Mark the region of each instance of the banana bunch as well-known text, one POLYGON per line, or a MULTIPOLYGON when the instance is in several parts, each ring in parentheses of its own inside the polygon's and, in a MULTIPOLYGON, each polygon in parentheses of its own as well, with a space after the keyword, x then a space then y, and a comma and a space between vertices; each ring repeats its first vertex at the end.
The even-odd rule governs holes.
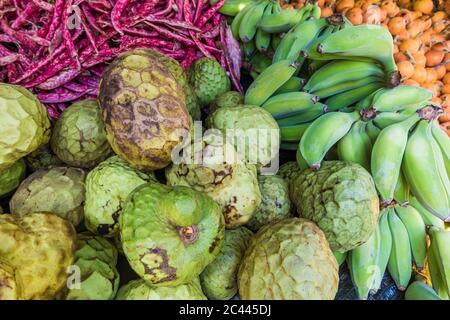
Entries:
POLYGON ((408 288, 405 293, 405 300, 442 300, 433 289, 432 287, 421 281, 414 281, 408 288))
POLYGON ((441 229, 432 226, 428 231, 431 240, 429 250, 428 261, 431 277, 433 287, 439 297, 446 300, 450 299, 450 230, 441 229))
POLYGON ((405 290, 409 284, 412 274, 412 266, 413 262, 418 271, 424 268, 427 254, 426 231, 426 226, 420 214, 415 208, 410 205, 397 205, 395 206, 386 208, 381 211, 379 222, 374 232, 369 240, 359 247, 348 253, 347 262, 353 282, 361 299, 367 299, 368 295, 376 293, 379 290, 384 273, 387 269, 394 280, 399 290, 405 290))

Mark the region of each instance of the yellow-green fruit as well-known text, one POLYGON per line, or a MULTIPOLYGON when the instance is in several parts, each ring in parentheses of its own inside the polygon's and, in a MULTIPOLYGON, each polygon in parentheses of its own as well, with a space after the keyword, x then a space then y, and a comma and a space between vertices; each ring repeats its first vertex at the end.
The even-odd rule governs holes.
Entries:
POLYGON ((151 180, 155 181, 153 175, 143 173, 129 166, 129 164, 118 156, 114 156, 101 163, 88 174, 86 180, 86 199, 84 208, 85 218, 85 224, 88 230, 96 234, 108 237, 114 236, 118 233, 119 225, 119 219, 122 209, 127 198, 132 191, 139 186, 151 180))
POLYGON ((203 291, 208 298, 214 300, 228 300, 235 296, 238 291, 237 280, 237 272, 240 264, 253 233, 248 229, 244 227, 225 231, 225 238, 220 253, 212 263, 207 266, 200 276, 201 283, 203 291))
POLYGON ((97 100, 83 100, 72 105, 65 110, 58 119, 54 128, 51 140, 51 147, 53 151, 62 161, 71 166, 85 168, 89 168, 93 167, 108 157, 112 152, 106 137, 105 126, 102 119, 101 112, 97 100))
POLYGON ((218 109, 220 108, 233 107, 240 105, 244 103, 244 98, 242 94, 238 92, 234 91, 228 91, 219 96, 210 104, 209 108, 209 112, 212 113, 218 109))
POLYGON ((301 172, 303 170, 297 165, 299 164, 295 161, 290 161, 281 165, 279 169, 278 174, 290 184, 291 180, 295 178, 295 176, 301 172))
POLYGON ((239 293, 242 300, 334 300, 338 287, 338 265, 323 232, 313 222, 300 218, 288 218, 271 225, 267 225, 260 229, 256 235, 251 239, 250 243, 239 269, 238 278, 239 293))
POLYGON ((363 167, 356 163, 340 161, 324 161, 319 171, 308 169, 301 172, 291 183, 291 198, 295 205, 300 216, 315 222, 324 232, 333 251, 345 252, 351 250, 367 241, 375 229, 379 215, 379 201, 372 177, 363 167))
POLYGON ((191 126, 191 119, 187 110, 183 90, 179 83, 161 62, 145 49, 136 49, 120 55, 109 65, 104 74, 99 87, 99 100, 103 113, 108 139, 115 153, 130 163, 133 167, 147 171, 166 167, 171 161, 173 149, 182 141, 184 136, 188 134, 191 126))
POLYGON ((0 171, 5 170, 20 159, 48 142, 50 137, 50 122, 45 108, 35 96, 29 91, 23 87, 2 83, 0 83, 0 171))
POLYGON ((52 214, 40 213, 32 213, 20 219, 14 215, 6 214, 0 215, 0 300, 38 300, 53 299, 66 283, 68 267, 73 264, 73 256, 76 246, 76 236, 73 226, 67 221, 52 214))
POLYGON ((25 175, 26 167, 23 158, 15 163, 11 166, 4 170, 0 170, 0 198, 8 195, 18 187, 25 175))
POLYGON ((259 187, 262 196, 262 200, 260 205, 255 212, 252 218, 247 225, 252 231, 256 231, 266 224, 272 223, 291 216, 291 202, 289 196, 289 191, 287 182, 279 176, 273 175, 269 175, 267 176, 259 176, 258 179, 259 187))
POLYGON ((178 186, 170 187, 155 182, 151 182, 136 188, 128 198, 120 218, 120 234, 124 252, 130 265, 136 273, 150 285, 159 286, 175 286, 187 283, 198 277, 205 267, 214 260, 220 251, 224 235, 224 221, 218 204, 203 193, 197 192, 190 188, 178 186))
POLYGON ((191 282, 171 287, 152 287, 147 285, 145 281, 141 279, 132 281, 120 288, 116 296, 116 300, 207 300, 201 289, 198 278, 191 280, 191 282))
POLYGON ((75 259, 72 269, 74 271, 69 277, 68 282, 69 286, 60 294, 60 299, 71 300, 111 300, 115 297, 119 284, 119 274, 116 268, 118 254, 116 249, 113 244, 106 239, 98 236, 94 236, 86 231, 77 235, 77 249, 74 255, 75 259))
POLYGON ((266 166, 278 155, 280 144, 279 128, 277 123, 270 113, 258 106, 240 105, 235 107, 221 108, 214 112, 208 119, 208 126, 211 128, 221 129, 226 137, 227 141, 231 143, 247 163, 266 166))
POLYGON ((66 219, 71 222, 74 226, 78 226, 83 219, 84 213, 83 207, 85 199, 85 182, 86 174, 81 168, 61 167, 55 167, 50 169, 40 170, 27 177, 21 184, 13 196, 10 202, 11 213, 19 217, 23 217, 34 212, 49 212, 66 219))

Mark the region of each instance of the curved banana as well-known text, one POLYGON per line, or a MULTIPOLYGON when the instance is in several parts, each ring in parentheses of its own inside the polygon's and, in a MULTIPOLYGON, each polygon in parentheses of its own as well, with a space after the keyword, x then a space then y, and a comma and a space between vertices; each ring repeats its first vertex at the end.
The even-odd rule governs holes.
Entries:
POLYGON ((420 120, 416 113, 403 121, 387 127, 381 131, 373 146, 371 158, 371 171, 375 184, 383 202, 386 203, 390 203, 394 197, 394 192, 399 178, 402 162, 408 139, 409 130, 420 120))
POLYGON ((306 161, 301 154, 301 153, 298 147, 296 153, 296 160, 298 165, 301 170, 304 170, 308 168, 308 165, 306 161))
POLYGON ((280 34, 272 34, 271 44, 272 46, 273 51, 276 51, 278 47, 281 42, 282 38, 280 34))
POLYGON ((433 286, 440 297, 444 299, 450 299, 450 249, 449 251, 450 243, 450 231, 433 227, 430 227, 428 231, 431 240, 429 258, 429 262, 430 272, 432 279, 433 286))
POLYGON ((281 127, 285 126, 289 126, 306 123, 309 123, 315 120, 321 116, 327 113, 328 111, 327 107, 320 103, 317 103, 314 107, 307 110, 282 119, 277 120, 278 125, 281 127))
POLYGON ((373 120, 375 124, 378 128, 383 129, 389 126, 402 121, 408 118, 409 115, 403 113, 395 112, 383 112, 378 114, 377 114, 375 118, 373 120))
POLYGON ((246 7, 255 3, 255 0, 227 0, 219 10, 219 12, 225 15, 230 16, 235 16, 246 7))
POLYGON ((296 124, 296 125, 280 127, 280 133, 281 141, 286 142, 299 142, 302 136, 306 130, 310 123, 303 123, 301 124, 296 124))
POLYGON ((237 13, 233 20, 231 24, 231 30, 234 38, 237 39, 239 38, 239 32, 240 26, 245 15, 256 3, 253 3, 246 6, 237 13))
POLYGON ((298 143, 294 142, 282 142, 280 145, 280 149, 285 150, 292 151, 296 151, 298 147, 298 143))
POLYGON ((432 124, 432 134, 435 141, 436 141, 440 148, 444 160, 444 164, 447 172, 447 175, 450 176, 450 139, 446 132, 442 130, 437 121, 436 119, 432 124))
POLYGON ((260 0, 247 11, 241 21, 239 28, 239 37, 244 43, 249 42, 255 37, 256 32, 258 28, 257 27, 261 20, 264 14, 266 8, 270 3, 266 0, 260 0))
POLYGON ((380 88, 374 92, 358 102, 355 106, 357 110, 369 110, 372 105, 373 100, 376 95, 380 93, 379 92, 386 90, 388 88, 380 88))
POLYGON ((300 150, 302 155, 310 167, 314 170, 318 170, 325 155, 334 144, 347 134, 353 123, 359 119, 359 113, 355 112, 351 113, 334 112, 330 112, 315 120, 308 128, 305 132, 300 142, 300 150))
POLYGON ((282 60, 270 66, 261 73, 250 86, 247 91, 245 97, 245 104, 250 105, 255 105, 259 106, 263 104, 268 98, 293 76, 298 66, 297 63, 293 63, 288 60, 282 60))
POLYGON ((371 62, 367 62, 347 60, 339 60, 328 63, 316 71, 314 73, 310 78, 304 88, 306 91, 313 92, 335 86, 335 85, 351 81, 360 80, 364 78, 374 76, 381 77, 385 74, 382 69, 378 64, 371 62))
POLYGON ((408 205, 404 206, 398 206, 394 208, 398 216, 402 221, 407 230, 410 242, 413 259, 418 270, 422 270, 425 265, 425 259, 427 254, 426 233, 426 226, 421 216, 414 207, 408 205))
POLYGON ((431 127, 425 120, 421 120, 411 135, 408 141, 403 158, 402 169, 414 195, 424 207, 441 219, 450 221, 450 182, 446 172, 443 157, 438 145, 434 140, 431 133, 431 127))
POLYGON ((344 110, 348 107, 353 105, 365 97, 369 95, 384 85, 380 82, 374 82, 361 87, 344 92, 340 93, 328 98, 325 103, 331 111, 344 110))
POLYGON ((355 26, 341 29, 335 33, 330 37, 325 38, 317 47, 317 51, 321 54, 335 54, 339 56, 350 57, 360 56, 365 57, 369 57, 382 63, 389 77, 397 73, 397 69, 393 54, 393 39, 389 31, 385 27, 374 25, 363 25, 355 26))
POLYGON ((244 56, 246 59, 250 59, 255 55, 256 49, 255 43, 252 40, 251 42, 243 43, 241 45, 241 51, 243 52, 244 56))
POLYGON ((391 232, 389 226, 388 217, 389 211, 394 210, 391 208, 384 208, 380 213, 380 218, 378 223, 376 227, 379 234, 380 239, 379 250, 376 263, 377 263, 377 273, 375 277, 373 285, 371 289, 371 293, 374 294, 380 289, 383 277, 386 271, 392 248, 392 237, 391 232))
POLYGON ((403 223, 397 215, 395 210, 390 210, 388 214, 388 220, 392 238, 392 248, 388 263, 388 269, 397 286, 400 291, 404 291, 407 287, 411 278, 412 272, 412 262, 410 242, 407 230, 403 223))
POLYGON ((408 288, 405 293, 405 300, 442 300, 433 289, 433 288, 424 283, 420 281, 414 281, 408 288))
POLYGON ((348 253, 346 252, 342 253, 338 251, 333 251, 333 254, 335 257, 339 266, 341 266, 345 261, 347 257, 348 253))
POLYGON ((367 299, 376 278, 376 276, 379 272, 377 262, 380 246, 380 237, 379 230, 375 230, 370 237, 365 243, 351 251, 347 258, 347 262, 353 283, 357 289, 359 298, 362 299, 367 299))
POLYGON ((400 173, 394 192, 394 200, 398 202, 400 204, 404 204, 409 203, 410 199, 410 188, 406 181, 406 180, 402 171, 400 171, 400 173))
POLYGON ((432 97, 432 93, 428 90, 417 86, 402 85, 397 86, 397 87, 383 91, 382 94, 377 94, 372 103, 372 107, 379 112, 393 112, 401 110, 408 105, 414 105, 423 103, 427 101, 432 97))
POLYGON ((292 77, 278 89, 275 93, 275 95, 283 93, 293 92, 297 92, 300 91, 305 83, 305 79, 300 78, 296 76, 292 77))
POLYGON ((421 216, 424 222, 427 227, 433 226, 437 228, 444 229, 445 229, 445 225, 444 221, 437 217, 422 206, 415 196, 411 196, 409 199, 410 205, 414 207, 418 212, 421 216))
POLYGON ((370 171, 370 157, 372 146, 371 141, 365 130, 366 124, 365 122, 359 120, 354 123, 353 124, 350 130, 343 138, 338 141, 337 147, 339 159, 346 161, 351 161, 359 164, 365 168, 366 170, 370 171))
MULTIPOLYGON (((256 32, 255 39, 255 45, 257 49, 261 52, 265 53, 270 47, 271 43, 271 38, 272 38, 271 34, 266 32, 260 28, 258 28, 256 32)), ((273 9, 275 5, 271 3, 269 3, 266 7, 263 16, 267 16, 272 14, 273 10, 273 9)))
POLYGON ((273 14, 264 16, 260 22, 259 28, 268 33, 274 34, 286 32, 293 28, 296 24, 300 22, 303 16, 304 12, 303 10, 291 9, 287 9, 277 13, 273 14))
POLYGON ((372 142, 373 145, 381 131, 373 122, 373 120, 369 121, 368 121, 366 125, 366 132, 372 142))
POLYGON ((275 119, 285 118, 297 113, 302 112, 309 109, 314 107, 319 102, 317 97, 305 92, 289 92, 276 95, 268 99, 261 107, 272 114, 275 119))
POLYGON ((381 79, 376 76, 368 76, 370 77, 365 77, 361 79, 348 81, 339 83, 330 87, 329 87, 315 91, 309 91, 317 96, 322 99, 355 89, 368 85, 372 83, 381 83, 381 79))

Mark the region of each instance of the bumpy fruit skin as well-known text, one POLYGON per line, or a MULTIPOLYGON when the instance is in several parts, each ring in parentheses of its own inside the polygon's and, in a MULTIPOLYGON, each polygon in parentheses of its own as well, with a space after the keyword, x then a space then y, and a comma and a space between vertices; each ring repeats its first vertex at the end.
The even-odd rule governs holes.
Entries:
POLYGON ((242 300, 333 300, 337 292, 339 276, 338 271, 338 265, 323 232, 313 223, 305 219, 297 218, 288 218, 274 224, 263 226, 251 240, 248 248, 240 266, 238 276, 239 293, 242 300))
POLYGON ((372 177, 363 167, 355 163, 340 161, 325 161, 319 170, 315 172, 310 169, 305 170, 292 181, 291 190, 291 198, 295 205, 300 216, 313 221, 323 230, 333 251, 345 252, 351 250, 367 241, 374 230, 379 216, 379 201, 372 177))
POLYGON ((11 166, 4 170, 0 170, 0 198, 8 195, 17 188, 25 176, 26 168, 25 162, 21 159, 11 166))
MULTIPOLYGON (((86 231, 77 235, 77 248, 75 254, 73 270, 79 270, 79 277, 69 277, 70 288, 66 287, 62 294, 60 295, 60 299, 71 300, 113 300, 119 287, 119 274, 116 268, 118 254, 116 249, 113 244, 104 238, 92 235, 86 231)), ((73 275, 77 275, 74 271, 73 275)))
POLYGON ((19 217, 23 217, 32 212, 49 212, 66 219, 71 222, 74 226, 78 226, 83 219, 84 213, 83 207, 85 199, 85 182, 86 174, 81 168, 61 167, 55 167, 50 169, 37 171, 28 177, 22 182, 10 201, 10 205, 11 213, 19 217))
POLYGON ((59 166, 64 166, 64 164, 57 156, 53 154, 48 145, 45 145, 40 148, 34 151, 28 155, 24 158, 28 168, 33 172, 37 171, 41 169, 48 169, 52 167, 59 166))
POLYGON ((271 160, 278 156, 280 144, 279 128, 277 123, 270 113, 258 106, 240 105, 235 107, 221 108, 214 112, 208 119, 208 127, 222 130, 227 135, 227 139, 231 138, 232 143, 248 164, 267 165, 271 160))
POLYGON ((226 72, 216 60, 204 57, 202 57, 193 63, 190 68, 188 76, 195 93, 199 100, 200 104, 204 106, 208 105, 216 99, 220 95, 230 90, 231 87, 230 80, 227 75, 226 72))
POLYGON ((107 68, 100 83, 99 92, 99 99, 105 121, 108 140, 116 153, 135 167, 145 171, 163 168, 170 164, 172 150, 178 145, 189 132, 192 122, 186 106, 183 89, 170 72, 162 63, 145 49, 136 49, 118 56, 107 68))
POLYGON ((198 148, 197 151, 191 152, 192 148, 187 149, 180 163, 174 164, 166 169, 167 184, 174 186, 179 185, 190 187, 197 191, 204 192, 219 204, 222 210, 227 228, 236 228, 248 222, 261 202, 261 195, 257 181, 257 171, 256 166, 244 164, 230 143, 218 143, 220 139, 221 135, 211 134, 203 137, 202 145, 193 148, 198 148), (194 159, 203 159, 203 162, 195 162, 194 159))
POLYGON ((186 101, 186 106, 193 120, 200 120, 201 112, 199 102, 197 97, 192 87, 188 81, 186 72, 185 71, 177 60, 162 54, 154 50, 146 49, 148 53, 152 55, 160 61, 164 66, 168 68, 172 75, 179 83, 182 87, 185 95, 186 101))
POLYGON ((52 214, 42 213, 32 213, 22 218, 7 214, 0 214, 0 300, 38 300, 53 299, 60 290, 65 286, 67 277, 67 268, 73 263, 73 254, 76 247, 76 236, 73 226, 67 221, 52 214))
POLYGON ((191 280, 191 282, 172 287, 152 287, 147 285, 145 281, 141 279, 132 281, 120 288, 116 296, 116 300, 207 300, 206 296, 202 292, 198 278, 191 280))
POLYGON ((175 286, 189 282, 200 274, 206 266, 214 260, 220 250, 224 236, 224 221, 219 207, 210 197, 186 187, 170 187, 157 183, 152 182, 136 188, 126 202, 124 210, 120 218, 120 233, 124 252, 131 266, 137 274, 151 285, 160 286, 175 286))
POLYGON ((219 96, 210 104, 209 108, 209 112, 212 113, 218 109, 220 108, 233 107, 240 105, 244 103, 244 99, 243 95, 238 92, 234 91, 229 91, 224 93, 219 96))
POLYGON ((109 237, 113 237, 118 233, 119 225, 119 218, 126 199, 133 190, 139 186, 151 180, 155 181, 153 175, 143 173, 129 166, 129 164, 116 155, 101 163, 88 174, 86 180, 86 199, 84 208, 85 218, 85 224, 88 230, 96 234, 109 237))
POLYGON ((107 158, 111 153, 111 149, 106 137, 105 126, 102 119, 101 112, 97 100, 90 99, 78 102, 65 109, 56 123, 51 140, 51 147, 53 151, 62 161, 71 166, 83 168, 91 168, 107 158))
POLYGON ((225 231, 225 238, 220 252, 216 259, 210 264, 205 269, 200 276, 203 291, 208 298, 212 300, 228 300, 235 296, 238 291, 237 282, 237 272, 240 264, 253 233, 248 229, 244 227, 225 231))
POLYGON ((289 191, 287 182, 279 176, 273 175, 271 176, 259 176, 258 179, 259 187, 262 197, 262 201, 252 218, 247 225, 252 231, 257 231, 263 226, 269 223, 273 223, 277 221, 291 216, 291 202, 289 196, 289 191))
POLYGON ((291 180, 298 174, 302 171, 299 167, 296 161, 288 161, 290 162, 286 162, 279 167, 278 175, 279 175, 284 179, 290 184, 291 180))
POLYGON ((31 92, 22 87, 8 84, 0 83, 0 171, 3 171, 28 154, 49 141, 51 132, 50 123, 45 107, 40 102, 31 92))

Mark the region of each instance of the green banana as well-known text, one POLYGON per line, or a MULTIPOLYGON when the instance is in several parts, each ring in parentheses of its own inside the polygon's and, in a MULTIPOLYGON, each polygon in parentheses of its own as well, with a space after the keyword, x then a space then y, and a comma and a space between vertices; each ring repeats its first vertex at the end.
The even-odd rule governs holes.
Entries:
POLYGON ((272 59, 273 63, 282 60, 283 57, 287 57, 292 46, 296 39, 296 35, 297 34, 293 33, 293 29, 292 29, 282 37, 281 40, 276 49, 274 55, 272 59))
POLYGON ((333 251, 333 255, 334 255, 339 266, 340 266, 345 262, 346 258, 347 258, 348 252, 344 252, 344 253, 337 251, 333 251))
POLYGON ((280 133, 281 141, 286 142, 299 142, 302 136, 306 130, 310 123, 303 123, 301 124, 300 124, 289 126, 280 127, 280 133))
POLYGON ((381 88, 361 100, 355 105, 357 110, 365 110, 370 109, 371 105, 372 107, 373 98, 381 91, 383 91, 387 89, 385 88, 381 88))
POLYGON ((410 188, 406 181, 406 180, 402 171, 400 171, 400 174, 394 190, 394 200, 399 203, 401 204, 405 204, 409 202, 410 200, 410 188))
POLYGON ((288 60, 283 60, 273 64, 263 71, 250 86, 247 91, 245 97, 245 104, 250 105, 255 105, 260 106, 276 91, 293 76, 298 66, 297 63, 293 63, 288 60))
POLYGON ((319 102, 317 97, 305 92, 290 92, 273 96, 266 101, 262 106, 265 110, 271 113, 275 119, 285 118, 297 113, 302 112, 314 107, 319 102))
POLYGON ((292 28, 298 23, 299 23, 303 16, 304 12, 305 11, 293 9, 289 9, 283 10, 281 12, 269 15, 263 17, 259 24, 259 28, 268 33, 274 34, 279 33, 287 32, 292 28))
MULTIPOLYGON (((271 35, 260 28, 258 28, 256 32, 255 41, 255 45, 257 49, 261 52, 265 52, 270 48, 271 40, 272 36, 271 35)), ((270 15, 272 14, 273 9, 274 5, 270 2, 266 7, 263 16, 270 15)))
POLYGON ((427 227, 433 226, 437 228, 444 229, 445 225, 444 221, 437 217, 422 206, 415 196, 411 196, 409 200, 411 206, 413 206, 418 212, 421 216, 424 222, 427 227))
POLYGON ((336 84, 336 85, 315 91, 308 91, 313 93, 317 96, 322 99, 342 93, 347 91, 352 90, 368 85, 372 83, 381 82, 380 78, 376 76, 368 76, 370 77, 365 77, 361 79, 348 81, 336 84))
POLYGON ((250 59, 255 55, 256 49, 255 43, 252 40, 251 42, 243 43, 241 45, 241 49, 246 59, 250 59))
POLYGON ((384 112, 377 114, 375 118, 373 120, 376 126, 380 128, 381 129, 383 129, 389 126, 402 121, 408 118, 408 115, 403 113, 395 112, 384 112))
POLYGON ((403 157, 408 140, 408 135, 411 128, 413 126, 420 120, 417 114, 415 114, 403 121, 387 127, 381 131, 373 146, 371 160, 371 171, 375 184, 383 202, 388 204, 394 199, 394 193, 400 173, 403 157))
POLYGON ((380 247, 380 237, 379 230, 375 230, 370 237, 365 243, 351 251, 347 258, 347 262, 353 283, 357 289, 359 298, 362 299, 367 299, 376 278, 377 273, 379 272, 377 264, 378 255, 380 247))
POLYGON ((373 145, 381 131, 373 122, 373 120, 369 121, 368 121, 366 125, 366 132, 372 142, 373 145))
POLYGON ((315 72, 328 63, 329 63, 329 61, 323 60, 309 60, 308 67, 308 72, 310 75, 309 79, 315 72))
POLYGON ((248 12, 246 12, 239 27, 239 37, 244 43, 252 41, 255 36, 256 32, 258 28, 257 27, 261 20, 264 14, 266 8, 270 3, 266 0, 261 0, 251 7, 248 12))
POLYGON ((404 154, 402 166, 403 171, 413 193, 422 205, 438 217, 445 221, 450 221, 450 182, 446 172, 442 153, 432 136, 431 127, 425 120, 421 120, 409 138, 404 154))
POLYGON ((414 105, 423 103, 427 101, 432 97, 432 93, 428 90, 417 86, 399 85, 397 87, 383 91, 382 93, 375 96, 371 106, 378 112, 393 112, 402 110, 405 106, 410 105, 414 105))
POLYGON ((273 51, 276 51, 278 47, 281 42, 282 38, 280 34, 272 34, 271 44, 272 46, 273 51))
POLYGON ((392 237, 391 232, 389 226, 388 217, 389 211, 394 210, 391 208, 384 208, 380 213, 380 218, 378 223, 376 227, 379 234, 380 240, 379 250, 376 262, 377 266, 377 273, 374 280, 373 285, 371 289, 371 293, 374 294, 380 289, 383 277, 385 273, 387 267, 391 252, 392 248, 392 237))
POLYGON ((275 93, 275 95, 283 93, 293 92, 297 92, 301 90, 306 80, 301 78, 293 76, 295 77, 292 77, 278 89, 275 93))
POLYGON ((334 112, 330 112, 315 120, 308 128, 305 132, 300 142, 300 147, 301 153, 310 167, 314 170, 318 170, 325 155, 332 146, 344 136, 345 136, 350 129, 353 123, 359 119, 359 113, 355 112, 351 113, 334 112))
POLYGON ((298 147, 298 143, 286 142, 282 142, 280 145, 280 149, 285 150, 292 151, 296 151, 298 147))
POLYGON ((379 89, 383 84, 379 82, 375 82, 364 86, 344 92, 340 93, 328 98, 325 103, 331 111, 344 110, 348 107, 353 105, 368 95, 379 89))
POLYGON ((440 128, 439 124, 436 119, 432 124, 432 134, 434 139, 437 143, 439 146, 443 156, 445 168, 446 168, 447 175, 450 176, 450 139, 446 132, 440 128))
POLYGON ((250 5, 254 4, 255 0, 227 0, 219 10, 219 12, 225 15, 230 16, 235 16, 246 7, 250 5))
POLYGON ((321 116, 327 113, 328 111, 327 107, 320 103, 317 103, 315 107, 288 117, 286 118, 281 119, 277 120, 277 122, 280 127, 296 125, 305 123, 309 123, 315 120, 321 116))
POLYGON ((410 242, 413 259, 418 270, 422 270, 425 265, 425 260, 427 252, 426 235, 426 226, 421 216, 414 207, 408 205, 404 206, 398 206, 394 208, 398 216, 402 221, 407 230, 410 242))
POLYGON ((424 283, 420 281, 414 281, 408 288, 405 293, 405 300, 442 300, 433 289, 433 288, 424 283))
POLYGON ((231 26, 231 30, 234 38, 237 39, 239 38, 239 32, 240 26, 245 15, 255 4, 256 3, 254 3, 246 6, 237 13, 232 22, 231 26))
POLYGON ((393 54, 393 39, 389 31, 385 27, 374 25, 363 25, 355 26, 341 29, 331 36, 327 37, 318 45, 317 50, 319 54, 334 54, 345 57, 360 57, 371 58, 382 63, 389 77, 397 73, 397 69, 393 54))
POLYGON ((372 145, 371 141, 365 130, 366 123, 362 121, 356 121, 352 126, 349 132, 341 139, 339 141, 337 145, 338 155, 341 160, 354 162, 359 164, 369 171, 370 169, 370 157, 372 145))
POLYGON ((296 153, 296 159, 298 166, 301 170, 304 170, 308 168, 308 165, 306 161, 301 154, 301 153, 298 147, 296 153))
POLYGON ((339 84, 351 81, 360 80, 364 78, 373 76, 382 77, 384 73, 378 64, 371 62, 367 62, 347 60, 339 60, 328 63, 319 69, 311 76, 304 89, 310 92, 314 92, 323 89, 329 88, 339 84))
POLYGON ((399 290, 404 291, 407 287, 411 278, 412 270, 412 262, 410 242, 407 230, 403 223, 397 215, 395 210, 390 210, 388 214, 388 220, 392 238, 392 248, 388 263, 388 269, 390 274, 394 280, 399 290))
POLYGON ((450 295, 450 231, 431 227, 428 231, 430 237, 431 245, 430 243, 429 264, 433 286, 440 297, 444 299, 449 299, 450 295))
POLYGON ((269 58, 265 55, 259 52, 255 53, 251 59, 250 59, 249 63, 250 67, 246 69, 251 69, 248 71, 252 71, 255 72, 259 74, 261 73, 270 66, 271 66, 271 59, 269 58))

